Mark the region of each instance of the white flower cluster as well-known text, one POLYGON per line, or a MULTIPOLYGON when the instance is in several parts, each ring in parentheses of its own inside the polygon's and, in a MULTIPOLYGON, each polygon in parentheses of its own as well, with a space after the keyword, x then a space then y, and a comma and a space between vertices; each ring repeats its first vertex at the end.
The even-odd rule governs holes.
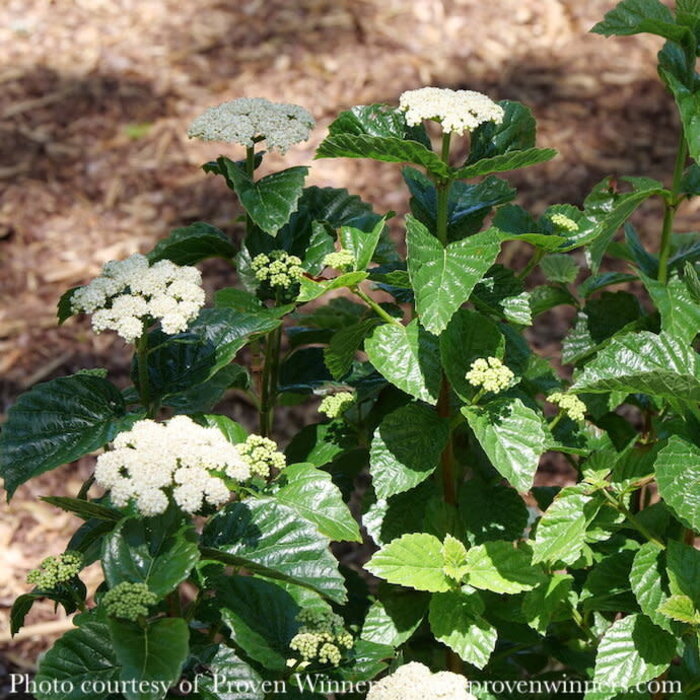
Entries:
POLYGON ((340 250, 340 251, 327 254, 323 260, 323 265, 329 267, 341 270, 352 268, 355 263, 355 257, 351 251, 344 249, 340 250))
POLYGON ((575 394, 567 394, 560 392, 554 392, 547 397, 547 401, 556 405, 570 418, 575 421, 584 421, 585 415, 587 408, 584 402, 579 399, 575 394))
POLYGON ((268 478, 272 470, 281 471, 286 465, 286 459, 284 454, 278 451, 276 443, 270 439, 259 435, 253 434, 248 437, 245 441, 237 446, 243 460, 249 465, 252 476, 257 476, 264 479, 268 478))
POLYGON ((281 289, 286 290, 300 281, 304 273, 301 259, 282 250, 273 250, 269 255, 261 253, 255 256, 251 263, 256 279, 274 289, 281 289))
POLYGON ((467 679, 463 676, 455 673, 444 671, 433 674, 427 666, 417 662, 411 662, 398 668, 394 673, 387 676, 374 684, 367 696, 367 700, 477 700, 475 696, 468 692, 467 679))
POLYGON ((318 408, 318 412, 324 414, 330 418, 334 419, 342 415, 354 402, 354 395, 349 392, 340 392, 336 394, 327 396, 322 401, 318 408))
POLYGON ((229 500, 230 492, 223 479, 228 478, 241 482, 249 478, 250 468, 235 446, 228 442, 220 430, 214 427, 202 427, 186 416, 176 416, 166 423, 144 420, 136 422, 131 430, 118 434, 113 443, 114 449, 98 456, 94 477, 98 484, 111 491, 111 501, 118 507, 126 506, 132 498, 139 512, 146 516, 153 516, 166 511, 170 490, 175 501, 185 512, 196 513, 205 503, 217 506, 229 500))
POLYGON ((150 266, 147 257, 137 253, 122 261, 112 261, 105 264, 100 275, 85 286, 78 288, 71 297, 73 313, 92 313, 92 329, 97 333, 107 330, 114 330, 128 342, 133 342, 141 336, 149 319, 160 320, 163 332, 172 334, 184 331, 190 321, 196 318, 205 300, 205 293, 201 286, 201 274, 197 268, 189 266, 179 266, 168 260, 162 260, 150 266))
POLYGON ((320 664, 338 666, 341 662, 344 649, 350 649, 353 645, 353 636, 344 629, 343 619, 335 613, 310 610, 302 610, 296 618, 302 625, 290 642, 290 650, 296 653, 300 658, 290 658, 287 662, 288 666, 302 669, 307 667, 314 661, 318 661, 320 664))
POLYGON ((553 223, 556 228, 571 233, 577 232, 579 229, 579 225, 572 218, 560 213, 555 213, 549 217, 551 222, 553 223))
POLYGON ((513 372, 497 358, 493 357, 479 358, 472 363, 470 370, 466 375, 466 379, 472 386, 481 387, 486 391, 494 393, 498 393, 508 388, 513 380, 514 376, 513 372))
POLYGON ((283 153, 292 145, 307 140, 315 122, 310 113, 301 106, 283 103, 275 103, 263 98, 240 98, 210 108, 194 120, 188 130, 188 136, 202 140, 241 144, 250 148, 255 142, 265 139, 269 150, 277 149, 283 153))
POLYGON ((504 116, 504 109, 481 92, 462 90, 455 90, 433 87, 426 87, 405 92, 400 96, 399 108, 406 112, 406 122, 413 127, 425 120, 434 120, 440 122, 444 132, 460 134, 473 131, 482 123, 492 121, 498 124, 502 123, 504 116))

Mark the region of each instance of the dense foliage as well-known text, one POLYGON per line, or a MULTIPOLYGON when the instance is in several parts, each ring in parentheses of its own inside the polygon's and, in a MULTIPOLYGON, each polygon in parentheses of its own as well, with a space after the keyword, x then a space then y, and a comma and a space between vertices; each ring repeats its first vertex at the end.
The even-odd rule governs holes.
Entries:
MULTIPOLYGON (((62 557, 48 559, 27 579, 35 588, 17 600, 11 614, 15 632, 36 599, 49 598, 76 615, 75 624, 42 658, 36 680, 72 682, 72 691, 36 691, 37 698, 164 698, 172 685, 201 700, 274 697, 261 681, 287 680, 287 697, 323 697, 294 683, 317 674, 335 681, 367 682, 410 661, 484 680, 595 680, 601 685, 586 698, 652 697, 636 685, 659 679, 682 683, 674 698, 700 698, 700 551, 693 546, 700 527, 700 320, 700 235, 673 231, 676 209, 700 191, 700 84, 694 70, 700 37, 700 2, 679 0, 674 13, 656 0, 624 0, 593 29, 604 36, 650 32, 667 40, 659 55, 659 74, 677 103, 683 129, 670 185, 645 177, 605 178, 580 207, 556 203, 536 217, 513 202, 517 191, 499 174, 549 161, 556 153, 535 146, 536 122, 526 105, 450 91, 406 93, 400 106, 360 105, 338 115, 315 157, 366 158, 401 164, 412 211, 404 217, 405 245, 392 243, 385 215, 345 189, 304 187, 307 167, 293 167, 258 178, 261 140, 284 150, 309 132, 304 110, 266 112, 264 99, 208 113, 197 122, 197 136, 245 143, 246 159, 218 158, 203 170, 224 179, 245 212, 245 238, 237 250, 225 233, 204 222, 176 229, 147 255, 108 265, 93 284, 66 293, 58 306, 61 322, 76 312, 92 312, 95 331, 114 329, 134 344, 133 385, 121 391, 100 371, 87 371, 37 385, 17 400, 0 435, 1 470, 9 497, 25 481, 104 447, 94 475, 76 496, 44 499, 84 519, 62 557), (545 358, 531 350, 529 329, 549 310, 566 306, 575 314, 560 357, 545 358), (300 430, 281 455, 275 443, 275 409, 323 397, 318 421, 300 430), (232 262, 240 285, 219 290, 205 309, 194 265, 213 256, 232 262), (654 249, 644 245, 628 219, 649 198, 661 199, 665 213, 654 249), (214 409, 229 389, 244 393, 260 414, 255 435, 214 409), (362 542, 364 534, 376 546, 363 571, 338 564, 330 542, 362 542), (561 489, 533 485, 542 456, 569 465, 577 483, 561 489), (100 559, 105 579, 89 607, 79 572, 100 559), (516 242, 532 251, 522 270, 498 262, 503 246, 516 242), (79 689, 87 678, 125 682, 119 693, 79 689), (434 151, 425 120, 441 141, 434 151), (537 268, 547 282, 529 283, 537 268), (244 347, 251 366, 237 362, 244 347)), ((479 698, 525 696, 474 686, 479 698)))

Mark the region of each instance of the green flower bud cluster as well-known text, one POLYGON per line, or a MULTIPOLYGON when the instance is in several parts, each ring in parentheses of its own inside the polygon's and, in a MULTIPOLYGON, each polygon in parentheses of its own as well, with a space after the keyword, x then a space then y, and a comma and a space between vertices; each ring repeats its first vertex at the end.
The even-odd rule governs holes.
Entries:
POLYGON ((547 401, 559 406, 560 410, 564 412, 568 417, 575 421, 584 421, 587 407, 584 402, 579 399, 575 394, 567 394, 559 392, 554 392, 547 397, 547 401))
POLYGON ((251 264, 256 280, 267 285, 274 290, 288 290, 300 281, 304 273, 301 260, 296 256, 290 255, 282 250, 276 250, 267 255, 262 253, 254 257, 251 264))
POLYGON ((325 397, 319 406, 318 412, 324 414, 332 419, 339 417, 343 413, 354 403, 354 395, 349 392, 339 392, 339 393, 325 397))
POLYGON ((355 257, 351 251, 342 248, 340 251, 331 253, 326 255, 323 260, 323 265, 329 267, 341 270, 351 269, 355 263, 355 257))
POLYGON ((27 583, 37 586, 40 590, 49 590, 53 589, 60 584, 68 581, 78 575, 83 565, 83 557, 81 553, 73 551, 68 551, 56 557, 51 556, 43 560, 38 568, 29 572, 26 578, 27 583))
POLYGON ((301 624, 299 632, 290 642, 290 649, 297 654, 288 660, 288 665, 298 667, 302 669, 308 667, 314 660, 324 665, 338 666, 342 659, 343 650, 352 648, 353 638, 344 628, 342 618, 334 613, 310 610, 306 610, 299 613, 297 619, 301 624))
POLYGON ((248 437, 244 443, 237 445, 240 454, 243 459, 250 467, 251 476, 257 476, 264 479, 268 478, 272 469, 280 471, 286 466, 286 459, 283 453, 277 450, 277 446, 275 442, 268 438, 253 434, 248 437))
POLYGON ((148 589, 147 585, 143 583, 122 582, 118 584, 104 595, 102 602, 109 616, 135 621, 140 617, 148 615, 148 607, 157 603, 158 599, 156 595, 148 589))
POLYGON ((561 213, 556 213, 550 216, 550 220, 556 228, 566 232, 573 233, 579 230, 578 224, 572 219, 561 213))
POLYGON ((481 387, 486 391, 494 393, 498 393, 508 388, 513 380, 514 376, 513 372, 497 358, 493 357, 476 359, 472 364, 470 370, 466 375, 466 379, 472 386, 481 387))

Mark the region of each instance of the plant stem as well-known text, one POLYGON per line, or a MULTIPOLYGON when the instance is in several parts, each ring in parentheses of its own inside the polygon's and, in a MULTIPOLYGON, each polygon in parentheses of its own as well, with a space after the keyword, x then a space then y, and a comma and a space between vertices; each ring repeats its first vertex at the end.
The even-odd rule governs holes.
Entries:
POLYGON ((601 492, 608 501, 621 513, 626 517, 630 525, 646 538, 650 542, 662 549, 665 549, 665 545, 652 534, 629 510, 622 502, 614 498, 607 490, 603 489, 601 492))
POLYGON ((397 325, 403 325, 394 317, 387 312, 373 299, 362 290, 359 286, 356 285, 350 288, 352 292, 365 302, 371 309, 385 321, 397 325))
POLYGON ((670 200, 666 201, 659 255, 659 262, 658 281, 666 285, 668 278, 668 261, 670 256, 671 236, 674 221, 679 202, 679 195, 681 182, 688 153, 688 149, 683 130, 681 131, 673 175, 670 200))
POLYGON ((274 410, 276 402, 278 377, 280 347, 281 345, 282 327, 281 325, 268 334, 266 343, 262 381, 260 407, 260 434, 264 437, 269 437, 272 431, 274 420, 274 410))
POLYGON ((548 427, 550 431, 553 431, 554 429, 564 416, 564 411, 560 410, 554 418, 548 423, 548 427))
POLYGON ((151 404, 150 385, 148 371, 148 335, 145 328, 136 345, 139 386, 139 395, 143 406, 146 410, 148 418, 152 418, 155 412, 154 408, 151 404))
POLYGON ((595 635, 585 622, 583 618, 580 613, 576 607, 572 606, 571 610, 572 612, 572 618, 581 631, 582 631, 593 644, 597 645, 599 642, 598 638, 595 635))
POLYGON ((526 278, 538 264, 544 255, 544 250, 537 249, 533 254, 526 266, 517 276, 517 279, 522 280, 526 278))
MULTIPOLYGON (((447 245, 447 232, 448 210, 450 188, 452 183, 449 179, 436 181, 437 200, 436 221, 436 235, 443 245, 447 245)), ((447 164, 449 163, 449 156, 451 133, 447 132, 443 134, 441 156, 442 160, 447 164)))
MULTIPOLYGON (((441 454, 441 472, 443 491, 443 496, 446 503, 453 505, 457 504, 454 448, 451 434, 449 435, 447 444, 441 454)), ((443 373, 440 395, 437 406, 438 416, 450 420, 450 388, 447 379, 443 373)))

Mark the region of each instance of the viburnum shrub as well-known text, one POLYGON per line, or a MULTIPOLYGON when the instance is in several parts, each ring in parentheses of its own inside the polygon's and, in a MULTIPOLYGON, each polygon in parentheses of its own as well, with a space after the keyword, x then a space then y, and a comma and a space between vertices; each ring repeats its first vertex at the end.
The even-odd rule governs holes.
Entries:
MULTIPOLYGON (((225 233, 203 222, 177 229, 146 254, 107 264, 98 278, 61 298, 58 319, 89 313, 95 331, 116 332, 133 345, 132 386, 121 391, 98 369, 41 383, 16 400, 0 437, 2 469, 8 496, 29 479, 98 450, 94 472, 76 496, 43 499, 84 519, 62 556, 45 559, 12 609, 12 631, 18 631, 35 599, 49 598, 76 615, 75 624, 40 660, 36 680, 67 682, 72 692, 37 690, 37 697, 154 699, 177 694, 201 699, 274 697, 263 681, 285 682, 288 697, 318 698, 334 689, 361 698, 376 678, 369 699, 530 697, 527 692, 476 686, 476 681, 597 681, 586 699, 624 697, 648 681, 676 682, 676 698, 700 697, 700 551, 693 546, 700 527, 700 327, 699 234, 674 232, 675 211, 700 190, 700 84, 694 69, 700 34, 700 2, 677 0, 675 13, 655 0, 624 0, 593 29, 601 35, 657 34, 667 40, 659 55, 659 73, 678 104, 683 131, 670 184, 643 177, 604 178, 580 207, 557 203, 535 216, 514 203, 516 190, 498 174, 548 161, 556 152, 535 146, 535 120, 525 105, 468 91, 428 88, 405 92, 397 105, 360 105, 338 115, 318 149, 316 158, 365 158, 402 164, 412 212, 404 217, 405 258, 387 233, 389 218, 343 188, 305 186, 306 166, 258 176, 266 148, 283 151, 307 138, 314 122, 304 108, 245 98, 209 109, 191 125, 192 137, 225 142, 238 159, 221 156, 203 169, 224 179, 244 210, 245 237, 237 249, 225 233), (529 346, 545 311, 565 307, 575 318, 558 357, 542 357, 529 346), (220 289, 206 306, 196 263, 221 256, 235 266, 238 285, 220 289), (313 401, 311 419, 282 452, 276 442, 276 408, 313 401), (260 417, 253 433, 214 409, 229 388, 245 393, 260 417), (665 211, 658 238, 645 246, 628 219, 649 198, 659 198, 665 211), (532 485, 543 456, 571 471, 573 485, 562 488, 532 485), (105 578, 88 604, 80 571, 99 559, 105 578), (503 244, 529 249, 529 262, 514 269, 498 260, 503 244), (369 543, 341 566, 336 558, 364 539, 369 543), (83 679, 122 683, 99 693, 83 679), (246 346, 250 369, 235 360, 246 346), (531 284, 536 269, 546 282, 531 284)), ((651 686, 634 697, 663 697, 651 686)))

